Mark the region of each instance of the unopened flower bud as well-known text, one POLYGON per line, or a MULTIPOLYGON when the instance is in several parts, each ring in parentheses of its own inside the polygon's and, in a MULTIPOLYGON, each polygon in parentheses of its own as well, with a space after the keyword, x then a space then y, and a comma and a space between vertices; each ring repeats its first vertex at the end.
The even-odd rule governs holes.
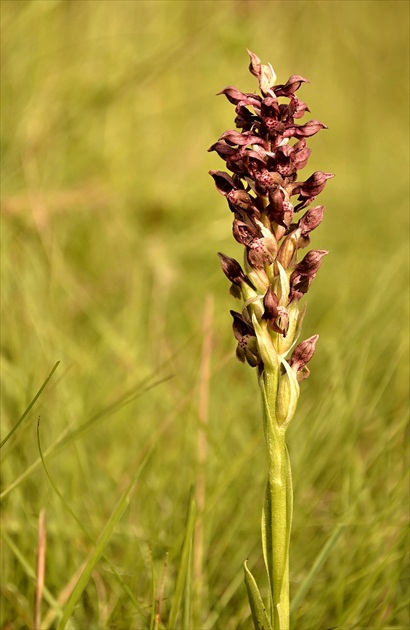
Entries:
POLYGON ((307 292, 315 277, 317 272, 321 265, 323 256, 329 253, 325 250, 310 250, 302 260, 295 268, 290 278, 290 289, 289 300, 298 300, 307 292))
POLYGON ((217 253, 220 259, 222 269, 224 273, 231 282, 235 285, 240 287, 243 283, 248 281, 244 273, 240 264, 236 260, 225 255, 221 253, 217 253))
POLYGON ((292 354, 289 364, 295 372, 299 372, 310 361, 313 356, 315 349, 316 343, 319 335, 314 335, 299 344, 295 349, 292 354))
POLYGON ((321 265, 323 256, 327 255, 329 251, 323 250, 310 250, 305 256, 302 260, 295 268, 295 273, 303 275, 313 275, 311 274, 316 273, 321 265))
POLYGON ((252 74, 254 74, 258 79, 259 88, 264 95, 268 94, 270 90, 274 86, 276 79, 276 75, 271 65, 271 64, 266 65, 262 64, 258 56, 257 55, 248 50, 250 57, 250 64, 249 68, 252 74))
POLYGON ((314 229, 322 222, 324 211, 324 206, 320 205, 309 209, 303 216, 300 220, 298 224, 302 235, 305 236, 314 229))
POLYGON ((247 49, 248 55, 249 53, 250 59, 249 70, 254 76, 259 77, 261 66, 261 61, 259 57, 254 53, 247 49))
POLYGON ((319 171, 315 171, 305 182, 302 182, 296 185, 293 190, 293 194, 298 194, 300 198, 309 198, 316 197, 324 188, 327 180, 334 177, 334 174, 319 171))

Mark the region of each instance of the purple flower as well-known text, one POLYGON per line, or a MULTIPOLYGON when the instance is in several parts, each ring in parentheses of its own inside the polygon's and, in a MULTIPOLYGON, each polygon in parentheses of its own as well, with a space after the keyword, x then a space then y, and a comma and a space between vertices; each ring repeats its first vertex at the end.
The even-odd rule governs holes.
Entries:
POLYGON ((247 361, 253 368, 260 364, 261 360, 259 354, 257 340, 253 326, 245 320, 241 314, 231 310, 230 312, 233 318, 233 329, 234 335, 238 343, 236 351, 237 358, 243 363, 247 361))
POLYGON ((289 326, 289 316, 287 310, 283 307, 278 305, 279 301, 278 296, 272 291, 271 287, 269 287, 263 301, 265 309, 262 317, 268 321, 268 324, 271 329, 281 334, 285 337, 289 326))
MULTIPOLYGON (((230 85, 221 92, 235 108, 235 129, 226 130, 208 150, 216 152, 224 162, 228 172, 214 170, 210 171, 219 193, 224 196, 233 215, 232 231, 235 239, 245 250, 243 269, 236 260, 220 254, 222 269, 230 281, 232 294, 245 300, 243 315, 233 312, 235 336, 238 342, 237 357, 255 366, 262 363, 257 348, 257 336, 262 330, 272 338, 266 340, 266 348, 291 348, 299 329, 295 324, 295 312, 298 308, 297 303, 308 291, 321 265, 323 257, 329 252, 322 250, 311 250, 298 262, 298 252, 309 245, 312 231, 320 225, 324 214, 324 205, 310 206, 334 174, 318 170, 302 181, 298 173, 307 166, 311 151, 307 144, 308 138, 328 127, 314 118, 303 123, 298 121, 310 111, 306 103, 295 95, 307 79, 299 75, 293 75, 284 83, 275 85, 276 77, 271 64, 264 65, 255 53, 248 51, 250 56, 249 71, 257 78, 260 94, 244 92, 230 85), (253 328, 251 317, 266 321, 269 327, 253 328), (249 298, 249 291, 244 292, 244 283, 253 289, 256 296, 249 298), (278 342, 278 335, 286 338, 286 342, 278 342), (296 214, 303 209, 307 209, 301 217, 296 214)), ((298 380, 309 373, 303 358, 307 358, 309 348, 313 352, 317 336, 299 345, 292 355, 291 364, 298 372, 298 380)), ((266 361, 265 341, 259 339, 261 351, 266 361)))
POLYGON ((325 250, 311 250, 306 255, 301 262, 297 264, 293 272, 290 277, 290 293, 289 295, 290 301, 294 300, 298 300, 307 292, 315 277, 317 272, 321 265, 323 256, 329 253, 325 250))
POLYGON ((314 353, 317 340, 320 335, 315 335, 298 344, 292 354, 289 363, 290 367, 295 371, 299 382, 306 379, 309 376, 310 372, 306 365, 311 359, 314 353))
POLYGON ((224 273, 233 284, 240 287, 244 282, 249 283, 249 281, 246 277, 240 265, 236 260, 225 255, 221 253, 218 254, 220 260, 222 269, 224 273))

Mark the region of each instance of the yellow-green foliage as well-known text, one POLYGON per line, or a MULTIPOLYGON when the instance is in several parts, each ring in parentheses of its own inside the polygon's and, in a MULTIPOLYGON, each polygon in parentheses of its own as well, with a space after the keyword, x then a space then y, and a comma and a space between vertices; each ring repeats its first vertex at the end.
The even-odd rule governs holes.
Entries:
POLYGON ((135 629, 155 627, 155 598, 161 598, 160 624, 167 628, 170 610, 177 627, 247 629, 251 623, 241 564, 247 557, 258 580, 263 574, 259 532, 266 464, 255 373, 235 360, 229 308, 236 308, 215 252, 236 256, 240 250, 231 237, 231 216, 207 171, 220 166, 218 157, 205 151, 232 122, 232 107, 216 93, 230 84, 249 92, 255 84, 248 72, 246 47, 273 64, 280 83, 296 73, 311 81, 302 91, 314 116, 330 127, 311 140, 313 151, 306 176, 317 169, 336 173, 320 199, 326 206, 324 223, 315 231, 312 246, 330 251, 310 292, 303 337, 321 333, 308 381, 301 384, 300 405, 287 437, 294 475, 295 503, 291 558, 291 592, 294 597, 330 537, 342 523, 345 527, 293 613, 293 627, 305 630, 329 628, 408 628, 406 537, 408 452, 406 448, 407 284, 406 274, 408 131, 407 115, 408 3, 399 1, 115 1, 23 0, 2 2, 2 199, 2 440, 17 422, 57 361, 61 363, 34 406, 2 450, 2 628, 32 628, 38 517, 45 507, 47 526, 46 576, 41 628, 55 628, 83 564, 95 548, 83 528, 97 541, 112 520, 118 501, 151 448, 124 515, 116 526, 75 607, 69 627, 135 629), (189 572, 190 486, 206 487, 204 508, 197 509, 197 529, 189 572), (80 522, 76 521, 53 490, 39 459, 36 429, 39 414, 41 443, 51 478, 80 522), (208 384, 202 338, 209 327, 213 338, 208 384), (181 591, 186 571, 191 590, 181 591))

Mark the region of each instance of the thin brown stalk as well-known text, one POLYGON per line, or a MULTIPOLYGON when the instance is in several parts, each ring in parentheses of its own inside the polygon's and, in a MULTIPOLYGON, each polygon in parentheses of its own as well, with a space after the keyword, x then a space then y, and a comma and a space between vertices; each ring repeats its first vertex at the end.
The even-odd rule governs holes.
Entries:
MULTIPOLYGON (((203 322, 203 340, 199 378, 198 415, 199 419, 197 435, 197 469, 196 492, 197 517, 194 535, 195 545, 194 544, 193 567, 194 601, 198 603, 203 602, 204 592, 204 536, 203 515, 206 497, 206 466, 208 454, 208 437, 209 403, 210 371, 213 338, 212 329, 214 301, 212 296, 207 296, 205 304, 203 322)), ((196 621, 200 622, 199 615, 197 611, 196 621)))
POLYGON ((161 607, 164 600, 165 582, 166 572, 168 564, 168 553, 166 553, 161 580, 159 587, 158 597, 157 597, 156 601, 155 620, 154 629, 157 630, 159 629, 161 622, 161 607))
MULTIPOLYGON (((84 569, 88 562, 92 552, 92 549, 85 559, 78 568, 69 581, 57 597, 57 601, 58 605, 62 608, 68 600, 73 590, 75 585, 80 577, 84 569)), ((50 608, 44 618, 42 624, 43 628, 49 628, 54 621, 61 613, 57 608, 50 608)))
POLYGON ((46 544, 46 529, 45 510, 41 509, 39 517, 38 532, 37 572, 36 573, 36 586, 34 610, 34 620, 33 624, 34 630, 40 630, 41 626, 41 606, 44 588, 45 568, 46 544))

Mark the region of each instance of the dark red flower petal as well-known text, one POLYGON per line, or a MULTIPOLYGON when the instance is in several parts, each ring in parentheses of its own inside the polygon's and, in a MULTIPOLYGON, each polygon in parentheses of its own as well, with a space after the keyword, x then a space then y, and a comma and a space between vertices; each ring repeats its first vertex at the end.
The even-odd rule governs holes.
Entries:
POLYGON ((310 197, 314 197, 318 195, 324 188, 327 180, 333 178, 335 174, 317 171, 316 171, 304 182, 299 183, 295 185, 293 189, 292 194, 298 194, 301 199, 310 197))
POLYGON ((245 99, 246 97, 245 93, 242 92, 236 88, 232 86, 229 86, 225 88, 220 92, 216 94, 218 95, 222 95, 221 94, 225 95, 228 100, 233 104, 237 104, 241 101, 245 99))
POLYGON ((243 282, 247 282, 247 280, 240 264, 236 260, 225 255, 221 253, 217 253, 220 259, 222 269, 224 273, 231 282, 237 286, 241 286, 243 282))
POLYGON ((273 88, 274 93, 278 96, 290 96, 299 89, 302 83, 308 83, 309 81, 303 77, 299 75, 292 75, 284 85, 278 85, 273 88))
POLYGON ((276 332, 286 336, 289 324, 289 317, 287 311, 282 306, 278 306, 279 300, 277 296, 273 291, 271 287, 269 287, 264 297, 263 303, 265 309, 262 318, 267 320, 270 328, 276 332))
POLYGON ((312 120, 302 125, 293 125, 288 127, 284 133, 284 137, 295 137, 297 138, 310 137, 316 134, 322 129, 327 129, 326 125, 316 120, 312 120))
POLYGON ((217 189, 222 195, 227 196, 231 191, 236 189, 235 183, 231 176, 225 172, 213 170, 209 171, 209 173, 213 178, 217 189))

